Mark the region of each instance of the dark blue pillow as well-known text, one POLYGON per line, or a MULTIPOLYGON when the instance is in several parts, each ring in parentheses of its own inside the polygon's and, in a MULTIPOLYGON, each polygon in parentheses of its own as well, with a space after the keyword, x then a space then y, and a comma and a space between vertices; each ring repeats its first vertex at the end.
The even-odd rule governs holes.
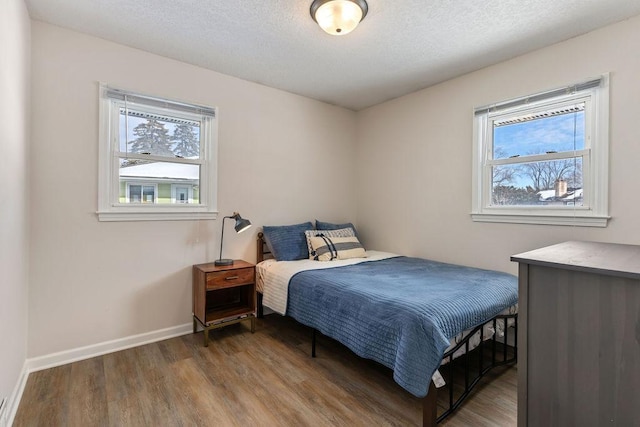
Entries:
POLYGON ((320 221, 316 219, 316 229, 319 230, 333 230, 347 228, 352 228, 356 237, 358 237, 358 235, 357 231, 355 227, 352 223, 346 223, 340 224, 325 222, 320 221))
POLYGON ((304 259, 308 259, 309 255, 305 231, 314 229, 311 222, 307 222, 299 224, 280 226, 263 226, 263 232, 268 247, 274 257, 278 261, 287 261, 304 259))

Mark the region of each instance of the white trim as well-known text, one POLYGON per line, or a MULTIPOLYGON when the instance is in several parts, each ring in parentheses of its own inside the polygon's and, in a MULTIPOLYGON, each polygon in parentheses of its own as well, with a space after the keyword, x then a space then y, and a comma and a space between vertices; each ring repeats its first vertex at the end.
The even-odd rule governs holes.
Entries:
MULTIPOLYGON (((111 112, 109 99, 102 96, 102 85, 99 84, 99 162, 98 191, 98 211, 104 211, 109 210, 110 201, 114 196, 107 191, 110 187, 111 177, 113 173, 111 165, 111 158, 109 138, 115 135, 114 129, 110 129, 110 116, 111 112)), ((112 194, 117 189, 111 189, 112 194)))
POLYGON ((27 360, 27 364, 29 373, 99 356, 110 353, 135 347, 188 334, 193 332, 193 323, 185 324, 139 334, 100 343, 59 352, 33 358, 27 360))
POLYGON ((27 360, 25 360, 23 367, 21 371, 19 379, 9 399, 6 403, 7 406, 4 412, 5 419, 0 419, 0 426, 10 426, 12 425, 19 406, 20 401, 24 391, 27 381, 29 373, 27 365, 27 360), (8 424, 3 424, 6 420, 8 424))
POLYGON ((495 166, 527 163, 545 161, 550 161, 576 158, 581 157, 587 157, 590 153, 590 149, 583 149, 581 150, 577 150, 553 153, 521 156, 513 158, 504 158, 492 160, 487 159, 487 166, 495 166))
MULTIPOLYGON (((91 345, 55 353, 25 360, 19 380, 7 404, 8 408, 8 426, 12 425, 30 373, 71 363, 114 352, 193 333, 193 323, 188 323, 181 325, 157 330, 91 345)), ((4 420, 0 419, 0 427, 5 427, 4 420)))
MULTIPOLYGON (((167 156, 162 156, 150 154, 146 154, 128 153, 125 158, 132 160, 142 160, 148 162, 155 162, 160 161, 165 162, 169 159, 168 163, 177 163, 182 164, 201 165, 202 163, 200 160, 194 159, 176 157, 172 158, 168 158, 167 156)), ((119 158, 123 158, 121 151, 116 153, 114 153, 114 157, 119 158)))
MULTIPOLYGON (((202 120, 208 122, 208 126, 204 126, 201 130, 203 140, 210 140, 211 144, 201 144, 202 156, 206 164, 211 166, 201 170, 201 182, 210 183, 206 187, 206 192, 202 190, 204 186, 200 185, 199 198, 202 205, 208 206, 210 211, 214 212, 217 211, 218 171, 218 120, 210 117, 206 117, 202 120)), ((216 117, 218 117, 217 110, 216 111, 216 117)))
POLYGON ((595 216, 608 216, 609 162, 609 75, 608 73, 603 76, 602 83, 602 87, 594 92, 592 105, 598 107, 594 109, 591 134, 598 143, 596 144, 590 144, 592 152, 591 164, 586 166, 592 168, 589 172, 592 181, 590 184, 591 192, 587 197, 595 216), (599 125, 604 123, 604 127, 599 125))
POLYGON ((130 221, 141 221, 164 220, 214 220, 218 217, 218 212, 195 212, 191 211, 187 212, 135 212, 131 211, 123 212, 111 212, 113 211, 102 212, 98 211, 97 213, 99 221, 103 222, 130 221))
POLYGON ((521 214, 510 214, 494 213, 490 214, 482 213, 471 213, 473 221, 478 222, 507 223, 532 224, 555 225, 573 226, 594 227, 606 227, 609 217, 589 216, 569 216, 521 214))

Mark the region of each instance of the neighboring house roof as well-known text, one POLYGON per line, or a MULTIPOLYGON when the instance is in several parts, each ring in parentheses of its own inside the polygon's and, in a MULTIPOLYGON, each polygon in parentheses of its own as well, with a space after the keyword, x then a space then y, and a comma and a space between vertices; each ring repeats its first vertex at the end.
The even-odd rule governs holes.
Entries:
POLYGON ((538 192, 539 197, 540 195, 540 200, 544 201, 545 200, 551 199, 555 197, 555 190, 553 189, 549 190, 543 190, 538 192))
POLYGON ((572 200, 576 198, 581 198, 583 195, 583 189, 577 189, 572 193, 561 199, 564 200, 572 200))
POLYGON ((199 180, 199 167, 195 165, 157 162, 155 163, 148 163, 130 166, 120 169, 120 177, 126 177, 156 179, 189 180, 199 180))
POLYGON ((543 190, 536 193, 540 196, 540 201, 558 200, 565 201, 570 201, 583 196, 583 189, 581 188, 571 191, 569 191, 566 196, 557 198, 555 197, 556 192, 554 189, 548 190, 543 190))

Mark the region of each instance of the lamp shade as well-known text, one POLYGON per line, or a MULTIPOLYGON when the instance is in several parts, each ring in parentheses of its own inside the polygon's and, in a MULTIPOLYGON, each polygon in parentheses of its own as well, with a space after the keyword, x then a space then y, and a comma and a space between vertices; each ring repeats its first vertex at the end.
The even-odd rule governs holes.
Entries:
POLYGON ((236 233, 240 233, 246 230, 251 227, 251 223, 248 219, 243 219, 240 215, 236 213, 234 216, 236 220, 235 226, 234 226, 236 233))
POLYGON ((310 11, 312 17, 325 32, 332 35, 343 35, 353 31, 366 15, 368 10, 368 6, 365 0, 313 0, 310 11))

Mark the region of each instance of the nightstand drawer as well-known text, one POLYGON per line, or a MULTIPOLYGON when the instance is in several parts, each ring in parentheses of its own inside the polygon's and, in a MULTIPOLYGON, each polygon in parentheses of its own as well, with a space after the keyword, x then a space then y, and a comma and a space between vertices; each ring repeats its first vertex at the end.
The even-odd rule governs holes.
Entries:
POLYGON ((228 287, 232 287, 245 284, 252 284, 254 281, 254 267, 248 268, 236 269, 211 273, 208 273, 206 277, 206 290, 225 288, 228 287))

